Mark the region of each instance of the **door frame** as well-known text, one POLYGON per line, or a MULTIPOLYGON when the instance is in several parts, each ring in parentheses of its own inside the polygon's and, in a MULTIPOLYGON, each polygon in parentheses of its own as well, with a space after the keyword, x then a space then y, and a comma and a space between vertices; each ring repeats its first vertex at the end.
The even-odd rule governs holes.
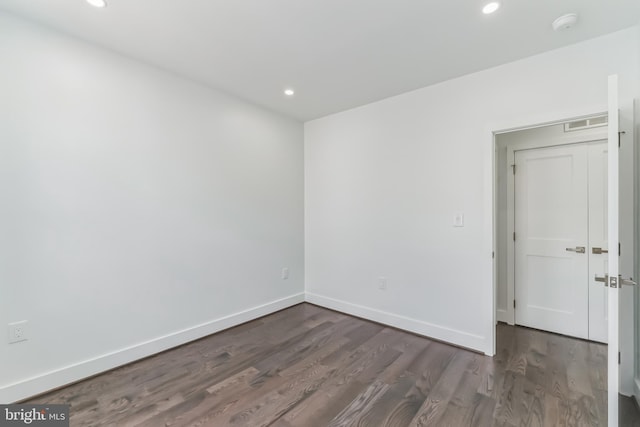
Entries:
MULTIPOLYGON (((515 152, 519 151, 563 146, 567 145, 586 144, 601 141, 607 142, 607 127, 596 128, 600 131, 594 131, 594 135, 584 136, 577 136, 569 139, 565 142, 549 143, 538 141, 523 144, 507 143, 507 164, 502 166, 507 168, 511 165, 515 164, 515 152)), ((515 310, 511 302, 515 300, 515 241, 508 239, 507 250, 507 311, 504 321, 510 325, 515 325, 515 310)), ((515 174, 507 174, 507 236, 512 235, 515 231, 515 174)), ((518 131, 512 131, 506 133, 516 132, 518 131)), ((555 123, 562 124, 567 122, 555 123)))
MULTIPOLYGON (((633 99, 633 115, 634 123, 636 127, 633 141, 634 151, 633 162, 634 160, 633 177, 634 188, 633 193, 633 217, 635 233, 634 240, 634 277, 640 278, 640 218, 637 217, 640 212, 640 98, 633 99)), ((636 290, 634 304, 634 335, 635 341, 634 356, 635 362, 634 366, 633 391, 637 404, 640 406, 640 290, 636 290)))
POLYGON ((482 266, 481 277, 490 278, 484 298, 484 304, 488 308, 485 321, 485 332, 487 346, 484 352, 491 357, 496 354, 497 294, 496 255, 497 231, 497 218, 498 214, 497 197, 498 187, 496 157, 497 144, 496 135, 521 130, 531 129, 564 123, 590 117, 607 114, 608 109, 606 103, 598 105, 579 108, 571 111, 525 115, 517 119, 513 118, 501 122, 487 123, 485 130, 486 135, 483 161, 485 173, 483 179, 484 186, 487 190, 484 199, 483 250, 487 255, 487 262, 482 266))
MULTIPOLYGON (((634 272, 636 278, 640 278, 640 218, 638 218, 640 211, 640 99, 636 98, 633 103, 633 118, 638 129, 634 134, 634 169, 633 173, 634 177, 634 200, 633 200, 635 236, 634 241, 634 260, 635 268, 634 272)), ((640 290, 636 290, 635 295, 636 297, 634 302, 635 306, 634 332, 635 340, 634 356, 635 360, 633 387, 633 393, 637 403, 640 407, 640 308, 640 290)))

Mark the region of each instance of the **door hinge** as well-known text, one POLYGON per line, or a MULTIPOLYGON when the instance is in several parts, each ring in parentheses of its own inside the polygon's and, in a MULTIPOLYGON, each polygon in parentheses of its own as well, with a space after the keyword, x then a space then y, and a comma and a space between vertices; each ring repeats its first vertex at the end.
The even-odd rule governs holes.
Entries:
POLYGON ((621 352, 618 352, 618 364, 621 364, 621 352))
POLYGON ((495 259, 495 252, 492 252, 492 259, 495 259))
POLYGON ((516 306, 516 301, 514 298, 513 303, 513 307, 515 310, 516 306))
POLYGON ((621 245, 619 242, 618 247, 618 255, 621 256, 621 245))
POLYGON ((624 131, 619 131, 618 134, 618 146, 620 149, 621 145, 621 135, 623 135, 627 133, 624 131))
POLYGON ((513 232, 513 241, 516 241, 516 234, 517 233, 513 232))
POLYGON ((512 166, 511 164, 513 175, 517 174, 516 173, 516 166, 514 163, 512 166))

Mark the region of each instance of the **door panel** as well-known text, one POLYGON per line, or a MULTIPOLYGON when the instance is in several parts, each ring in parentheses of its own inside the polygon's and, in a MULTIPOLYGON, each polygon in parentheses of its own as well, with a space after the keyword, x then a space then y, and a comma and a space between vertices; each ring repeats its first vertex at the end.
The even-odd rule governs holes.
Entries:
POLYGON ((516 290, 516 323, 518 324, 588 339, 588 254, 566 249, 587 248, 588 216, 587 178, 588 174, 588 148, 585 144, 519 151, 515 153, 516 174, 515 179, 515 227, 516 233, 515 268, 516 290))
POLYGON ((606 141, 589 145, 589 245, 588 249, 589 265, 589 340, 607 343, 608 301, 606 289, 601 282, 595 282, 595 276, 603 276, 608 273, 608 256, 607 252, 599 253, 594 253, 593 248, 599 248, 603 250, 608 250, 608 234, 607 191, 608 149, 606 141))

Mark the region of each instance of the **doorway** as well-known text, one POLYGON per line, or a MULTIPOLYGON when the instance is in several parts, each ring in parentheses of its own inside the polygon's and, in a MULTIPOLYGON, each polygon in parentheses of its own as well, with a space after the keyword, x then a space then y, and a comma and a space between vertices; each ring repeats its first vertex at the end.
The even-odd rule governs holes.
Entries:
POLYGON ((605 209, 606 191, 606 151, 607 125, 605 115, 556 124, 496 134, 496 212, 496 279, 496 319, 512 325, 517 324, 606 343, 606 308, 602 286, 590 286, 590 278, 606 269, 605 259, 606 219, 605 209))
MULTIPOLYGON (((515 162, 515 152, 583 144, 594 145, 607 137, 608 126, 577 126, 568 124, 588 119, 572 119, 566 122, 546 122, 551 124, 514 128, 494 133, 494 181, 495 185, 494 216, 495 320, 512 325, 516 324, 515 256, 515 251, 509 251, 509 245, 514 245, 512 235, 515 230, 515 211, 509 208, 508 193, 513 194, 515 189, 512 166, 515 162)), ((635 154, 633 117, 621 115, 620 130, 627 131, 620 136, 620 190, 621 206, 620 223, 621 261, 623 272, 631 271, 633 266, 634 242, 634 206, 625 202, 634 199, 633 182, 632 178, 635 169, 633 161, 635 154)), ((634 360, 634 330, 627 327, 633 323, 626 318, 634 315, 633 303, 634 299, 633 289, 626 287, 620 291, 621 315, 620 349, 621 353, 620 374, 620 392, 625 395, 632 395, 634 388, 633 378, 634 360)), ((596 274, 607 270, 605 250, 609 249, 604 242, 608 236, 601 235, 602 242, 596 242, 597 233, 592 229, 588 232, 592 239, 584 244, 566 245, 562 249, 585 246, 585 257, 590 257, 587 262, 589 266, 588 279, 593 279, 596 274), (602 253, 593 253, 593 248, 600 249, 602 253)), ((600 322, 592 321, 587 328, 593 332, 590 340, 606 343, 606 321, 600 322)), ((587 311, 599 308, 606 319, 606 291, 599 300, 594 294, 600 288, 590 281, 592 297, 590 301, 592 305, 587 311)), ((566 252, 569 256, 578 257, 572 252, 566 252)), ((592 176, 591 188, 595 185, 592 176)))

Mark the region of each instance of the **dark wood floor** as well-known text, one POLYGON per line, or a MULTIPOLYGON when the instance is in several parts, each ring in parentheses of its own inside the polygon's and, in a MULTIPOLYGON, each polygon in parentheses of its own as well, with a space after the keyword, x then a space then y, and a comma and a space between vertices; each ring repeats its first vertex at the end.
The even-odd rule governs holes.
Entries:
MULTIPOLYGON (((307 304, 302 304, 36 398, 33 402, 71 404, 71 426, 273 426, 278 427, 355 426, 606 426, 606 346, 519 327, 498 325, 498 349, 496 357, 492 358, 307 304)), ((632 425, 638 418, 630 405, 621 417, 632 425)))

